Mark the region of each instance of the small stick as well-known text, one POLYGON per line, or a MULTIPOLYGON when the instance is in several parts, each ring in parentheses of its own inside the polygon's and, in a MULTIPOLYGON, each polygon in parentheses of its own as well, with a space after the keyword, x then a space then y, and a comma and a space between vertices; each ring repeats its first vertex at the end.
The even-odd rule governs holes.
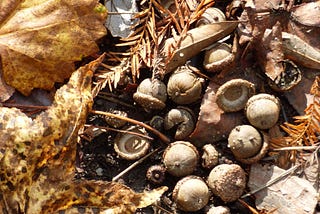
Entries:
POLYGON ((158 148, 156 149, 140 159, 135 162, 124 170, 114 177, 113 177, 112 181, 116 181, 117 180, 128 172, 141 163, 150 156, 157 152, 157 150, 158 152, 160 148, 158 148))
POLYGON ((277 177, 269 181, 264 185, 254 190, 253 190, 246 194, 240 197, 240 198, 244 198, 256 193, 257 192, 258 192, 263 189, 270 186, 275 183, 281 180, 281 179, 297 169, 297 168, 301 166, 301 164, 299 164, 287 170, 282 173, 277 177))
POLYGON ((280 148, 270 149, 273 151, 282 151, 297 150, 313 150, 317 149, 318 146, 295 146, 291 147, 286 147, 280 148))
POLYGON ((118 119, 127 121, 127 122, 135 124, 141 126, 150 131, 159 137, 160 140, 168 144, 171 142, 169 138, 157 130, 146 124, 142 122, 126 117, 114 114, 107 112, 99 111, 95 110, 91 110, 91 113, 113 117, 118 119))

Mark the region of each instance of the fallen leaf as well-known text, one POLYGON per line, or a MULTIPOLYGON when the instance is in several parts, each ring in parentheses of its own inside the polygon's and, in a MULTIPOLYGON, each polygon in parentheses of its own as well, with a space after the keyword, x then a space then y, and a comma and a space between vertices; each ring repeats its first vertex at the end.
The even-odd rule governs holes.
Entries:
MULTIPOLYGON (((317 202, 317 192, 309 182, 296 176, 291 175, 283 178, 281 180, 274 184, 256 193, 255 192, 256 201, 256 205, 258 209, 262 210, 262 209, 271 211, 272 209, 274 214, 279 214, 277 213, 286 214, 297 213, 306 214, 310 214, 314 213, 317 202)), ((256 189, 264 185, 269 181, 277 177, 285 171, 285 170, 273 165, 268 165, 252 164, 250 172, 248 185, 251 190, 256 189)))
POLYGON ((37 214, 54 213, 60 210, 66 210, 77 205, 82 206, 99 207, 103 209, 114 209, 116 213, 133 212, 136 208, 147 206, 157 200, 167 187, 161 187, 153 191, 142 193, 136 193, 129 188, 119 183, 111 182, 94 181, 74 180, 74 169, 78 132, 85 122, 87 114, 92 105, 91 82, 92 74, 104 58, 100 58, 75 71, 67 84, 57 90, 53 104, 46 110, 33 119, 28 117, 18 109, 12 108, 0 107, 0 148, 0 189, 1 193, 0 208, 4 213, 16 213, 37 214))
POLYGON ((72 0, 67 1, 59 0, 26 0, 22 2, 18 1, 14 2, 7 0, 1 4, 1 11, 6 8, 11 9, 11 13, 2 15, 4 17, 2 22, 0 22, 0 53, 2 62, 3 76, 6 83, 15 88, 25 95, 29 94, 33 88, 51 89, 55 82, 62 82, 69 77, 74 70, 74 61, 83 59, 81 57, 94 53, 99 49, 94 41, 106 34, 106 30, 103 25, 106 15, 106 9, 95 0, 82 0, 84 1, 72 0), (15 7, 10 5, 15 3, 15 7))

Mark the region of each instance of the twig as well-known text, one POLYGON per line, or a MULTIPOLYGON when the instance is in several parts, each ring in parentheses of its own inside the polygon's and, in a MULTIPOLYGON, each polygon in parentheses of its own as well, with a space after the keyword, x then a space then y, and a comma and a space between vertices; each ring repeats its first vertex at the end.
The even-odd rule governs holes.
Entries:
POLYGON ((286 147, 280 148, 270 149, 273 151, 283 151, 298 150, 315 150, 319 147, 315 145, 316 146, 298 146, 286 147))
POLYGON ((141 126, 150 131, 154 134, 159 137, 160 140, 168 144, 169 143, 171 142, 169 138, 157 130, 146 124, 142 122, 126 117, 114 114, 107 112, 99 111, 95 110, 91 110, 91 113, 103 115, 116 118, 118 119, 127 121, 127 122, 135 124, 141 126))
POLYGON ((240 197, 243 198, 244 198, 256 193, 257 192, 258 192, 263 189, 270 186, 275 183, 279 181, 284 177, 293 172, 299 167, 301 166, 301 164, 297 164, 299 165, 296 165, 280 174, 279 176, 269 181, 264 185, 254 190, 253 190, 246 194, 240 197))
POLYGON ((128 172, 141 163, 150 156, 159 151, 160 148, 158 148, 156 149, 145 156, 138 160, 128 167, 113 178, 112 181, 116 181, 117 180, 128 172))

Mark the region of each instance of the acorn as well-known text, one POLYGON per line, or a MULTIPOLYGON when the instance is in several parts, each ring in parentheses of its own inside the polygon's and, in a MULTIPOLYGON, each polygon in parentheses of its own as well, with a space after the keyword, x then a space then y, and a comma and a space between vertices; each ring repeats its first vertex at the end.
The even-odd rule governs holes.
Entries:
POLYGON ((246 186, 246 179, 245 172, 239 165, 235 164, 221 164, 212 169, 207 179, 208 185, 214 194, 218 196, 225 202, 231 202, 236 200, 242 195, 244 190, 246 186))
POLYGON ((145 78, 139 85, 136 92, 134 93, 133 98, 137 103, 147 110, 160 110, 166 107, 165 103, 167 99, 167 96, 166 87, 164 83, 157 79, 155 79, 145 78))
POLYGON ((261 135, 257 129, 252 126, 248 125, 239 125, 234 128, 230 133, 228 139, 228 146, 234 155, 236 159, 243 163, 250 164, 254 163, 260 160, 267 153, 268 147, 268 140, 265 134, 261 135))
POLYGON ((173 192, 172 197, 176 204, 179 209, 188 212, 192 212, 197 211, 201 209, 208 203, 210 196, 210 192, 208 187, 204 181, 199 177, 195 176, 187 176, 178 181, 174 188, 173 192))
POLYGON ((199 155, 197 150, 195 146, 189 142, 185 141, 175 141, 177 142, 172 143, 168 146, 164 152, 163 157, 163 162, 165 166, 168 173, 174 176, 179 177, 190 175, 195 169, 198 163, 199 155))
POLYGON ((277 122, 279 117, 280 109, 280 104, 279 99, 274 96, 269 94, 262 93, 253 96, 248 100, 245 109, 245 113, 248 120, 254 127, 261 129, 268 129, 275 125, 277 122))

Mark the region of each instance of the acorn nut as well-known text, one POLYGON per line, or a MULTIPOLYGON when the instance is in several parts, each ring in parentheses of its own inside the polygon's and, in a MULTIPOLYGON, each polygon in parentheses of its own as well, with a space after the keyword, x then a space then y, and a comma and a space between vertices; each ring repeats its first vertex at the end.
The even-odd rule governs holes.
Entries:
POLYGON ((191 212, 197 211, 201 209, 208 203, 210 196, 210 192, 208 187, 204 181, 199 177, 195 176, 187 176, 177 182, 176 186, 174 188, 172 198, 173 196, 173 199, 176 203, 178 208, 182 210, 182 211, 191 212))
POLYGON ((137 89, 137 92, 133 94, 133 99, 139 104, 147 110, 158 109, 160 110, 164 108, 167 97, 166 87, 164 83, 157 79, 150 80, 152 79, 148 78, 145 78, 140 84, 137 89))
POLYGON ((214 46, 209 49, 205 51, 205 54, 203 64, 204 68, 209 72, 218 72, 223 70, 231 66, 235 59, 235 55, 232 53, 232 49, 230 45, 223 43, 217 42, 214 46))
POLYGON ((198 163, 199 155, 197 150, 195 146, 189 142, 183 141, 177 141, 173 143, 172 143, 168 146, 164 152, 163 157, 163 162, 166 168, 167 172, 174 176, 179 177, 190 175, 195 169, 198 163))
POLYGON ((237 200, 242 194, 245 188, 246 184, 246 179, 245 172, 239 165, 235 164, 221 164, 212 169, 207 179, 208 185, 214 194, 218 196, 225 202, 231 202, 237 200))
POLYGON ((240 79, 234 79, 225 83, 221 86, 218 89, 216 93, 216 102, 217 104, 223 111, 228 112, 235 112, 244 109, 248 100, 255 92, 254 84, 246 80, 240 79))
POLYGON ((257 128, 262 129, 268 129, 275 125, 277 122, 279 117, 280 109, 280 103, 278 99, 271 95, 262 93, 253 96, 249 99, 246 105, 245 109, 245 113, 248 120, 251 124, 257 128))
POLYGON ((167 130, 171 129, 175 127, 176 127, 175 138, 177 140, 182 140, 189 136, 191 134, 195 127, 195 120, 193 115, 191 109, 185 108, 178 108, 176 109, 172 109, 165 115, 164 122, 164 129, 167 130))
MULTIPOLYGON (((140 158, 144 156, 147 152, 150 146, 150 144, 149 140, 140 136, 128 133, 121 133, 119 132, 116 137, 115 140, 114 144, 114 148, 117 154, 122 158, 128 160, 135 160, 140 158)), ((124 130, 134 132, 139 134, 146 135, 147 133, 144 128, 143 128, 136 126, 132 126, 124 130)))
POLYGON ((228 139, 228 146, 238 161, 248 164, 251 164, 258 161, 266 154, 268 147, 268 142, 266 137, 263 133, 262 137, 258 130, 253 127, 249 125, 241 125, 235 127, 230 133, 228 139))
POLYGON ((181 66, 171 75, 168 81, 167 86, 167 92, 172 101, 173 101, 178 104, 189 104, 194 102, 200 99, 202 91, 202 84, 203 80, 195 75, 187 66, 181 66))

